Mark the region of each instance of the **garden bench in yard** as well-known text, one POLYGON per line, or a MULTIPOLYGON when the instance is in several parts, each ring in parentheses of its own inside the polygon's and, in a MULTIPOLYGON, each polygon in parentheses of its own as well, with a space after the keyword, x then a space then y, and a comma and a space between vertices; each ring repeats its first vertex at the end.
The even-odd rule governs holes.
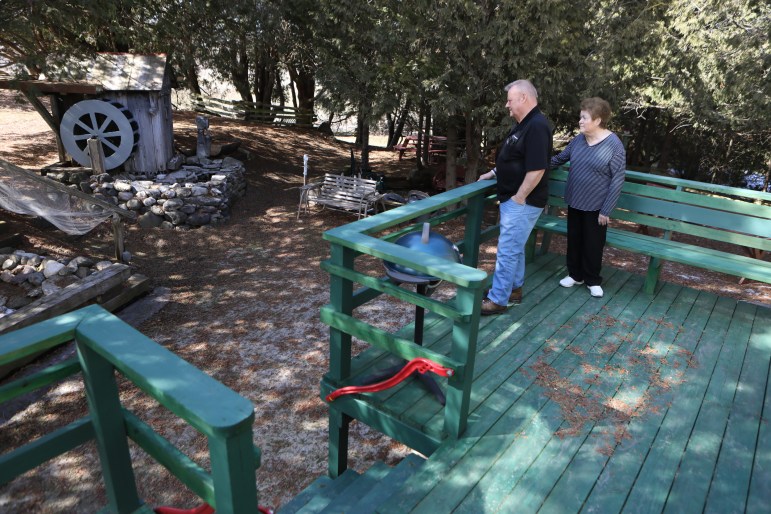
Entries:
MULTIPOLYGON (((621 220, 661 230, 660 235, 647 234, 648 230, 634 231, 614 223, 607 231, 607 246, 647 255, 650 259, 645 286, 646 292, 653 292, 657 283, 662 262, 667 260, 771 284, 771 262, 762 259, 674 240, 672 235, 680 233, 704 239, 743 246, 749 255, 762 257, 764 252, 771 251, 771 194, 731 187, 627 171, 625 183, 616 208, 611 214, 611 220, 621 220)), ((568 173, 563 167, 552 171, 549 182, 549 205, 538 221, 535 229, 545 231, 539 254, 548 251, 550 233, 567 234, 567 219, 557 213, 558 208, 565 208, 564 195, 568 173)), ((531 258, 535 253, 535 232, 529 243, 528 254, 531 258)))
POLYGON ((382 195, 377 190, 377 181, 356 176, 350 176, 326 174, 322 181, 307 184, 301 188, 301 194, 298 209, 298 220, 302 211, 308 212, 311 203, 338 210, 357 212, 357 217, 367 216, 371 211, 375 211, 378 203, 382 200, 382 195))

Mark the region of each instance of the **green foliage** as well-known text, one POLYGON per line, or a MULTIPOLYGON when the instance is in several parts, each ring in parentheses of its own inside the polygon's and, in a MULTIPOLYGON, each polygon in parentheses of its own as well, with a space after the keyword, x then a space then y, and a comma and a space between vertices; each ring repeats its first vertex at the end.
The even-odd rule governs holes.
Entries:
POLYGON ((370 124, 409 105, 430 112, 435 126, 444 127, 452 120, 465 119, 468 126, 494 144, 512 123, 504 109, 504 85, 519 78, 529 78, 538 90, 541 107, 561 131, 575 131, 580 99, 598 95, 610 101, 616 112, 612 127, 629 139, 628 155, 634 165, 678 168, 694 178, 735 182, 744 170, 771 167, 771 57, 769 51, 770 5, 759 0, 674 0, 667 2, 644 0, 410 0, 168 0, 4 0, 0 15, 0 67, 17 64, 23 76, 35 77, 53 62, 98 51, 167 52, 184 83, 196 90, 199 68, 205 67, 234 84, 244 99, 267 102, 285 95, 275 84, 284 69, 295 84, 300 104, 312 108, 316 99, 333 112, 349 113, 370 124))

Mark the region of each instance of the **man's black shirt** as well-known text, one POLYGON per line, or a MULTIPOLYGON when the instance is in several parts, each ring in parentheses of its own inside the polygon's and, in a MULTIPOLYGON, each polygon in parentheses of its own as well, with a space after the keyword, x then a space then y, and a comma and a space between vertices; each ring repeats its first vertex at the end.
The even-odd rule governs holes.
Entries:
MULTIPOLYGON (((502 202, 507 201, 516 194, 528 171, 548 170, 552 151, 552 126, 536 105, 525 117, 521 122, 514 125, 498 154, 496 160, 496 170, 498 199, 502 202)), ((526 200, 527 204, 536 207, 545 207, 548 199, 548 173, 544 173, 537 186, 531 191, 526 200)))

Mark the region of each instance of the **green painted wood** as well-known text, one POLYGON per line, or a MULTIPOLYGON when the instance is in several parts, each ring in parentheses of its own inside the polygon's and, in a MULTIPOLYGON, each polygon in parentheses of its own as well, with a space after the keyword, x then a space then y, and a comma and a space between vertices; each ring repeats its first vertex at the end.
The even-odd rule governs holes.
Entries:
POLYGON ((301 492, 285 504, 279 507, 276 511, 277 514, 294 514, 314 497, 322 489, 330 486, 332 479, 327 476, 321 476, 315 480, 301 492))
MULTIPOLYGON (((640 253, 670 261, 691 265, 737 276, 749 278, 771 284, 771 263, 761 260, 742 255, 729 253, 689 244, 613 229, 609 229, 607 236, 607 245, 636 253, 640 253)), ((537 228, 563 234, 566 234, 566 223, 560 219, 547 218, 537 223, 537 228)))
POLYGON ((390 471, 386 479, 361 497, 358 502, 353 505, 347 510, 347 514, 370 514, 376 512, 379 506, 390 497, 397 494, 402 485, 411 479, 414 474, 422 465, 425 461, 425 459, 415 454, 409 454, 395 467, 390 471))
POLYGON ((254 449, 252 439, 251 425, 242 428, 241 432, 229 433, 225 436, 216 435, 208 437, 211 471, 213 481, 215 501, 212 505, 219 514, 258 514, 258 500, 255 475, 254 449))
POLYGON ((0 365, 4 365, 23 358, 27 356, 36 354, 72 340, 75 327, 97 309, 95 305, 71 313, 5 334, 0 336, 0 365))
MULTIPOLYGON (((761 420, 755 451, 755 457, 747 503, 747 512, 760 512, 768 506, 768 500, 771 496, 771 430, 770 423, 766 422, 771 416, 771 369, 769 373, 770 377, 767 382, 761 420)), ((771 316, 771 309, 760 309, 758 313, 758 319, 768 320, 771 316)))
MULTIPOLYGON (((326 232, 324 238, 334 245, 340 245, 364 254, 371 255, 379 259, 406 266, 431 276, 468 288, 483 288, 488 275, 484 271, 442 258, 424 253, 419 254, 420 260, 416 260, 416 252, 400 245, 355 232, 350 232, 338 237, 334 234, 329 234, 334 230, 326 232)), ((357 222, 344 227, 353 227, 357 222)), ((375 218, 381 215, 370 217, 375 218)))
POLYGON ((296 512, 299 514, 310 514, 317 513, 324 509, 334 498, 334 497, 353 483, 360 477, 359 473, 351 469, 347 469, 346 471, 334 480, 326 487, 321 487, 315 496, 305 505, 296 512))
MULTIPOLYGON (((441 455, 441 462, 435 462, 433 457, 416 476, 415 484, 402 491, 401 498, 386 505, 396 511, 409 511, 422 501, 427 508, 430 502, 424 499, 428 492, 441 500, 441 496, 436 489, 444 483, 466 484, 466 488, 473 486, 476 477, 483 475, 489 466, 497 459, 497 455, 508 447, 509 438, 515 438, 519 427, 523 425, 537 413, 542 403, 536 396, 523 394, 532 384, 535 377, 511 370, 510 365, 503 365, 510 369, 511 377, 503 387, 499 387, 473 414, 476 418, 475 423, 471 424, 466 434, 452 448, 444 447, 438 449, 436 454, 441 455), (468 463, 469 469, 462 471, 466 467, 460 463, 468 463), (483 459, 476 458, 481 454, 485 455, 483 459), (481 470, 476 464, 482 463, 481 470)), ((536 363, 538 357, 533 353, 522 366, 528 366, 536 363)), ((461 490, 442 491, 454 495, 453 499, 457 499, 461 490)), ((570 331, 574 328, 568 324, 563 324, 563 329, 570 331)), ((625 309, 628 304, 628 298, 623 304, 625 309)), ((568 293, 576 291, 562 289, 568 293)), ((558 340, 554 344, 561 344, 558 340)))
POLYGON ((0 403, 4 402, 36 389, 43 387, 80 371, 80 365, 77 358, 72 358, 44 369, 31 376, 22 378, 4 385, 0 387, 0 403))
MULTIPOLYGON (((764 192, 735 187, 689 180, 673 177, 629 170, 626 170, 626 179, 629 183, 652 184, 660 184, 684 190, 716 193, 731 198, 735 198, 745 200, 759 200, 767 203, 771 202, 771 194, 764 192)), ((554 169, 551 173, 550 178, 564 182, 567 178, 568 172, 568 166, 564 166, 554 169)))
POLYGON ((702 510, 707 496, 733 402, 739 382, 739 376, 747 347, 753 320, 756 315, 756 306, 740 302, 732 318, 726 339, 729 343, 723 345, 716 360, 716 365, 709 380, 709 384, 675 478, 668 495, 665 512, 676 513, 692 510, 702 510))
MULTIPOLYGON (((540 511, 545 513, 558 512, 578 512, 597 481, 598 477, 610 458, 605 452, 600 452, 596 440, 607 436, 608 425, 595 424, 570 462, 568 467, 556 483, 541 506, 540 511)), ((687 336, 680 328, 704 317, 700 313, 702 304, 693 309, 696 292, 683 289, 670 308, 679 318, 683 315, 682 311, 689 311, 686 319, 681 326, 674 325, 668 314, 665 323, 659 325, 651 340, 654 348, 665 346, 666 359, 672 355, 687 336)), ((661 370, 662 377, 667 380, 672 379, 677 370, 674 366, 668 370, 661 370)), ((627 385, 625 394, 616 394, 619 399, 630 401, 630 389, 627 385)), ((650 384, 641 384, 637 392, 638 396, 650 390, 650 384)), ((662 397, 654 402, 659 407, 666 402, 668 397, 662 397)), ((661 419, 654 411, 646 414, 645 418, 661 419)), ((644 442, 634 439, 632 444, 644 447, 644 442)), ((614 459, 622 456, 621 451, 615 448, 614 459)), ((711 305, 705 305, 711 310, 711 305)))
POLYGON ((435 195, 420 201, 408 204, 392 209, 371 217, 366 218, 326 231, 323 236, 326 241, 335 242, 339 239, 345 239, 351 234, 370 234, 380 232, 400 224, 409 222, 423 215, 429 215, 438 210, 445 208, 451 208, 457 204, 493 191, 496 184, 492 181, 481 181, 435 195))
MULTIPOLYGON (((492 318, 484 318, 478 333, 479 342, 478 351, 485 360, 475 364, 474 381, 480 373, 480 367, 484 371, 498 355, 488 359, 490 351, 486 347, 495 341, 499 333, 498 323, 513 324, 515 319, 525 319, 528 324, 542 318, 528 314, 533 310, 545 317, 551 307, 544 305, 542 309, 536 306, 542 299, 542 293, 538 290, 547 280, 558 281, 556 274, 563 272, 563 267, 556 257, 552 259, 543 259, 550 264, 545 269, 534 266, 530 267, 524 290, 526 297, 522 305, 513 308, 502 317, 492 318)), ((388 401, 389 407, 400 413, 403 417, 420 426, 428 433, 440 437, 444 432, 444 412, 434 396, 422 389, 414 388, 407 390, 394 390, 384 401, 388 401)), ((431 338, 451 335, 445 323, 436 327, 444 331, 436 334, 432 331, 431 338)), ((473 398, 478 397, 479 383, 474 383, 470 405, 477 405, 479 401, 473 398)), ((498 345, 509 347, 502 342, 503 338, 498 338, 498 345)), ((546 286, 549 291, 553 290, 553 283, 546 286)), ((438 343, 437 349, 448 346, 438 343)), ((444 381, 438 380, 441 386, 444 381)))
POLYGON ((187 487, 203 500, 211 505, 215 504, 214 487, 211 475, 174 446, 131 412, 123 408, 123 415, 128 436, 153 458, 171 472, 187 487))
POLYGON ((332 275, 341 277, 387 294, 393 297, 424 308, 446 317, 459 320, 468 319, 470 314, 460 311, 452 304, 445 303, 403 288, 388 280, 380 277, 373 277, 339 266, 333 264, 328 261, 321 262, 321 268, 332 275))
MULTIPOLYGON (((328 471, 331 478, 336 478, 346 471, 348 465, 347 461, 349 442, 349 428, 352 418, 341 409, 346 405, 338 403, 338 405, 330 406, 328 414, 328 428, 329 432, 328 453, 328 471)), ((331 386, 326 388, 322 380, 321 390, 322 394, 322 398, 332 390, 331 386)))
MULTIPOLYGON (((338 398, 330 404, 330 417, 344 413, 353 418, 361 421, 394 439, 426 455, 432 454, 441 443, 443 438, 441 435, 427 433, 389 409, 391 403, 385 402, 376 402, 371 398, 365 398, 365 395, 351 395, 338 398)), ((323 379, 321 383, 321 394, 322 398, 337 388, 323 379)), ((423 387, 414 381, 405 382, 404 387, 423 387)), ((339 422, 335 423, 330 429, 337 428, 339 422)), ((337 441, 331 440, 330 446, 337 441)))
POLYGON ((42 437, 10 452, 0 455, 0 485, 4 485, 20 475, 59 455, 86 443, 94 438, 94 431, 90 417, 84 417, 42 437))
MULTIPOLYGON (((500 506, 504 511, 516 505, 525 512, 534 512, 542 507, 545 512, 560 512, 571 511, 565 506, 572 501, 573 512, 579 509, 589 489, 578 490, 568 488, 552 495, 557 479, 574 479, 593 482, 590 467, 594 460, 601 461, 602 444, 613 440, 613 433, 602 436, 602 431, 611 428, 589 422, 583 426, 577 434, 560 439, 552 432, 542 448, 523 450, 515 447, 517 461, 531 461, 528 469, 500 506), (576 459, 577 452, 585 446, 592 450, 589 459, 585 460, 586 452, 576 459), (552 500, 544 505, 546 499, 552 500), (596 437, 589 437, 593 432, 596 437)), ((629 327, 632 341, 625 342, 612 356, 597 359, 596 367, 602 369, 607 366, 628 367, 628 359, 635 356, 635 350, 648 345, 662 358, 666 358, 677 329, 691 309, 696 293, 680 290, 670 303, 664 291, 639 320, 629 327), (647 322, 652 319, 666 319, 666 323, 647 322)), ((586 394, 595 394, 625 402, 632 405, 651 389, 649 382, 633 372, 628 375, 622 375, 611 378, 606 377, 596 386, 590 381, 585 387, 586 394)), ((542 416, 548 426, 569 429, 571 424, 563 421, 563 413, 558 405, 551 402, 544 410, 542 416)), ((588 354, 596 353, 602 355, 597 349, 607 344, 619 341, 613 334, 592 344, 591 338, 578 341, 579 347, 588 354)), ((571 377, 574 384, 580 384, 591 378, 580 367, 575 369, 571 377)), ((594 465, 593 474, 595 480, 603 467, 594 465)))
POLYGON ((428 358, 442 365, 453 369, 462 375, 465 365, 462 361, 442 355, 416 344, 412 341, 394 336, 388 332, 368 324, 351 316, 342 314, 329 307, 325 306, 320 309, 320 317, 323 322, 333 328, 366 341, 375 346, 408 360, 420 357, 428 358))
POLYGON ((179 417, 185 420, 205 435, 225 436, 241 432, 244 427, 251 427, 254 417, 252 403, 123 322, 100 307, 98 312, 94 312, 76 328, 76 337, 79 348, 86 345, 111 364, 147 394, 153 397, 179 417))
MULTIPOLYGON (((329 372, 332 378, 339 381, 348 377, 350 373, 351 347, 351 336, 340 329, 332 327, 330 331, 330 355, 329 372)), ((351 280, 333 275, 330 279, 330 302, 333 310, 341 315, 350 316, 353 310, 352 301, 353 284, 351 280)), ((330 250, 330 260, 332 264, 353 270, 354 253, 349 249, 333 244, 330 250)))
POLYGON ((117 513, 131 512, 143 504, 138 497, 127 440, 126 429, 123 420, 118 390, 112 365, 101 357, 88 345, 78 342, 77 354, 81 364, 85 385, 86 395, 92 420, 109 507, 117 513))
MULTIPOLYGON (((500 437, 487 437, 475 446, 464 459, 468 461, 485 456, 488 462, 485 467, 478 466, 479 479, 487 490, 497 491, 495 498, 504 504, 488 506, 487 502, 477 506, 485 509, 492 508, 507 512, 511 511, 513 504, 518 503, 519 498, 513 499, 510 505, 505 503, 507 493, 512 498, 516 494, 509 492, 523 480, 532 464, 560 426, 562 418, 561 410, 543 394, 543 389, 535 383, 535 376, 528 377, 521 373, 513 378, 523 391, 513 407, 519 411, 518 422, 506 430, 494 427, 491 431, 500 437), (494 454, 494 460, 488 457, 494 454)), ((627 301, 620 297, 625 306, 610 303, 609 308, 621 312, 612 318, 619 320, 611 327, 603 323, 590 326, 571 340, 560 339, 556 344, 558 351, 546 354, 540 353, 532 357, 532 364, 551 358, 551 366, 559 369, 561 377, 569 377, 581 372, 580 364, 582 360, 576 352, 590 352, 594 346, 617 340, 626 332, 635 320, 662 306, 671 304, 671 299, 653 304, 647 296, 639 293, 627 301)), ((446 501, 445 507, 455 507, 473 487, 474 483, 464 490, 449 490, 438 486, 421 504, 428 505, 433 496, 434 501, 446 501)), ((543 480, 547 485, 551 478, 547 468, 553 464, 547 459, 543 480)), ((666 288, 661 295, 675 298, 676 288, 666 288)), ((460 461, 457 472, 469 466, 460 461)), ((536 510, 532 507, 523 508, 523 512, 536 510)))
POLYGON ((485 198, 482 196, 477 196, 470 199, 467 206, 467 214, 465 222, 464 241, 460 246, 463 257, 463 263, 468 266, 477 268, 478 262, 479 249, 482 242, 482 235, 481 230, 483 219, 485 203, 485 198))
POLYGON ((699 408, 700 402, 690 400, 701 398, 706 390, 709 374, 703 373, 702 369, 712 370, 726 335, 735 304, 732 300, 719 299, 711 309, 703 307, 714 301, 711 296, 701 293, 694 308, 706 313, 703 317, 696 317, 686 322, 684 329, 692 338, 683 338, 681 346, 697 355, 700 367, 687 369, 684 377, 685 383, 678 389, 677 408, 662 407, 660 417, 652 416, 647 420, 634 421, 629 428, 632 439, 625 441, 619 446, 599 477, 595 487, 584 505, 585 509, 606 508, 614 512, 626 508, 636 512, 660 511, 665 503, 668 490, 674 476, 699 408))
POLYGON ((466 321, 455 320, 451 337, 452 342, 451 356, 454 360, 466 363, 463 368, 447 379, 446 398, 444 425, 444 432, 453 438, 457 438, 466 430, 474 368, 477 350, 478 329, 483 291, 479 289, 471 289, 459 288, 457 292, 456 301, 461 311, 472 312, 470 319, 466 321))
MULTIPOLYGON (((771 333, 767 316, 765 323, 757 323, 753 327, 730 414, 726 428, 704 511, 709 512, 723 512, 746 509, 746 501, 750 483, 753 463, 752 458, 756 451, 757 437, 761 424, 768 421, 761 419, 765 392, 765 388, 757 385, 767 383, 771 358, 771 333)), ((769 448, 759 448, 760 452, 771 451, 769 448)))
POLYGON ((381 461, 377 461, 365 472, 358 477, 353 483, 343 490, 323 508, 320 512, 324 514, 346 513, 350 513, 353 506, 358 502, 360 498, 368 493, 375 487, 385 487, 391 484, 384 483, 391 470, 390 467, 381 461))
MULTIPOLYGON (((552 283, 543 285, 543 289, 550 291, 549 295, 542 298, 536 298, 528 310, 516 308, 513 313, 514 317, 501 318, 486 327, 494 336, 494 340, 489 344, 485 345, 480 353, 472 393, 472 414, 478 415, 476 408, 487 405, 490 396, 535 355, 542 351, 545 341, 553 342, 555 334, 563 328, 576 313, 595 314, 596 313, 626 280, 614 280, 614 274, 610 272, 606 296, 598 301, 591 301, 581 288, 568 289, 562 288, 555 289, 552 283)), ((423 422, 426 428, 436 423, 435 419, 427 418, 427 412, 415 411, 416 421, 423 422)), ((557 281, 561 273, 553 276, 553 282, 557 281)), ((488 335, 481 332, 480 337, 488 335)))

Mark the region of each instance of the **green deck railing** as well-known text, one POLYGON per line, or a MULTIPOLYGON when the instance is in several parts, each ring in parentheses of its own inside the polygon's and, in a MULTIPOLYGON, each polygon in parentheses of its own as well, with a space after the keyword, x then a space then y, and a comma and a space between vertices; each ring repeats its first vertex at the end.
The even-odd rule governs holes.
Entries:
MULTIPOLYGON (((330 303, 321 309, 321 320, 330 327, 330 368, 322 384, 322 398, 333 388, 349 385, 352 375, 352 337, 356 338, 374 347, 406 360, 422 357, 454 370, 454 375, 448 379, 444 412, 444 436, 456 438, 462 434, 467 424, 482 295, 491 280, 486 272, 476 269, 480 244, 498 235, 497 224, 483 230, 482 223, 485 204, 494 202, 494 181, 484 181, 468 185, 327 231, 322 237, 330 243, 330 258, 322 263, 322 268, 330 273, 330 303), (433 351, 405 338, 381 329, 355 316, 354 310, 381 295, 385 295, 428 310, 453 322, 451 349, 447 355, 433 351), (413 251, 392 242, 402 235, 421 228, 422 223, 416 220, 427 217, 433 227, 461 218, 465 218, 463 239, 456 242, 462 254, 462 264, 413 251), (433 299, 401 287, 382 274, 382 267, 370 266, 366 271, 357 269, 357 258, 368 256, 402 265, 442 280, 455 287, 455 296, 447 301, 433 299)), ((329 424, 330 434, 329 467, 331 476, 338 476, 347 466, 348 425, 352 419, 364 419, 380 431, 426 453, 430 453, 436 447, 420 440, 420 436, 397 419, 369 405, 364 397, 348 396, 329 403, 329 424)))
POLYGON ((253 407, 250 402, 134 329, 98 306, 90 306, 17 331, 0 336, 0 365, 74 341, 76 346, 77 357, 0 387, 0 403, 82 372, 89 409, 87 416, 0 456, 0 486, 31 469, 90 440, 96 440, 109 504, 107 511, 116 513, 151 512, 138 496, 129 453, 129 437, 219 513, 258 513, 255 471, 259 466, 260 454, 252 440, 253 407), (208 438, 211 472, 205 470, 137 417, 121 405, 116 377, 117 372, 208 438))

